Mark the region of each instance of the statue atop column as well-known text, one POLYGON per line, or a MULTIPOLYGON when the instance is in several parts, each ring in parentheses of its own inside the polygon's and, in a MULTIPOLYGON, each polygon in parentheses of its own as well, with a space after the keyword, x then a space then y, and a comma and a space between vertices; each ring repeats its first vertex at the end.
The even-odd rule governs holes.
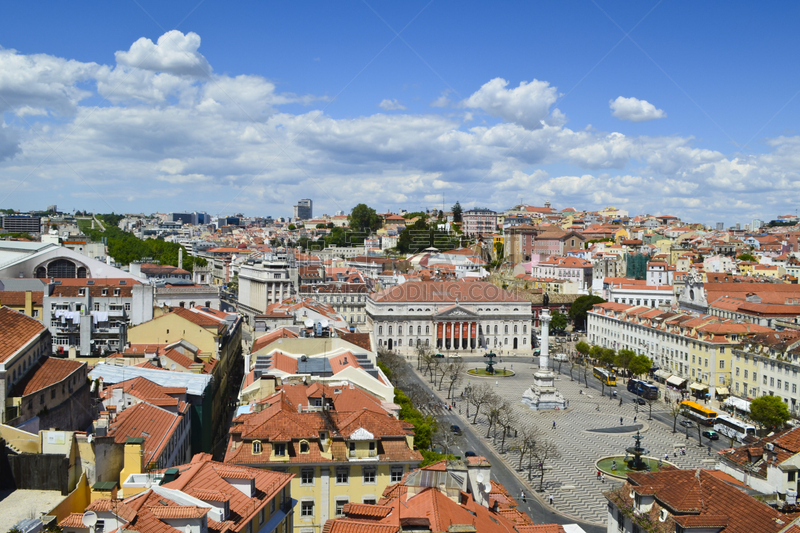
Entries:
POLYGON ((539 369, 534 375, 534 384, 523 393, 522 402, 535 410, 562 409, 566 408, 566 401, 555 386, 555 375, 549 366, 549 328, 551 317, 548 308, 543 308, 540 312, 541 334, 541 341, 539 361, 539 369))

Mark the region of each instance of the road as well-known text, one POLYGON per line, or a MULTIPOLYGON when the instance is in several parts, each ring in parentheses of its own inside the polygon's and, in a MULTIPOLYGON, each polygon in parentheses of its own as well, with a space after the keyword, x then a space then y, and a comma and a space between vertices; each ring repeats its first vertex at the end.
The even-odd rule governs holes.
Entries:
MULTIPOLYGON (((439 426, 446 429, 453 425, 457 425, 462 428, 463 436, 457 439, 455 446, 451 447, 450 453, 463 456, 465 451, 472 451, 489 459, 492 464, 492 475, 495 480, 504 485, 510 494, 518 501, 519 509, 527 514, 538 524, 554 523, 559 524, 570 524, 577 523, 588 533, 604 533, 606 528, 583 522, 563 516, 553 511, 548 505, 543 503, 532 494, 530 488, 522 482, 515 472, 501 459, 492 447, 485 444, 485 438, 477 434, 471 424, 466 424, 462 418, 458 416, 457 411, 449 411, 443 410, 436 416, 439 426), (524 490, 527 502, 523 502, 519 497, 524 490)), ((430 385, 414 372, 408 372, 407 382, 421 385, 430 391, 430 385)))

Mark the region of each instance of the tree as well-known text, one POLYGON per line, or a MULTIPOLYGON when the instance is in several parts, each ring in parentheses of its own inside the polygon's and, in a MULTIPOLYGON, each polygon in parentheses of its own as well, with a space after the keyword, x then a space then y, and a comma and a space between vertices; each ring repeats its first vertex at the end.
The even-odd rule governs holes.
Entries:
POLYGON ((296 225, 292 224, 289 224, 288 229, 289 231, 293 231, 297 229, 296 225))
POLYGON ((762 396, 752 400, 750 407, 750 417, 764 428, 780 428, 792 417, 786 405, 780 397, 776 396, 762 396))
POLYGON ((517 471, 523 471, 523 460, 526 454, 528 454, 530 449, 535 446, 538 433, 536 429, 532 426, 523 426, 518 431, 514 447, 520 453, 517 471))
POLYGON ((538 468, 540 472, 540 482, 539 491, 543 492, 544 474, 548 461, 557 459, 561 456, 558 446, 553 442, 547 439, 538 439, 531 452, 534 458, 538 463, 538 468))
POLYGON ((449 383, 447 399, 452 398, 453 392, 454 390, 463 379, 463 374, 467 367, 461 358, 456 358, 448 364, 446 371, 449 383))
POLYGON ((657 398, 648 398, 645 400, 649 408, 648 420, 652 420, 652 409, 654 404, 658 401, 657 398))
POLYGON ((586 325, 587 312, 595 305, 601 303, 605 303, 604 299, 597 296, 589 295, 585 295, 577 298, 572 304, 569 310, 569 317, 573 322, 576 329, 585 329, 586 325))
POLYGON ((678 403, 673 402, 669 404, 669 412, 673 419, 673 433, 676 433, 677 421, 678 417, 682 414, 682 406, 678 403))
POLYGON ((616 366, 623 369, 630 370, 630 366, 631 362, 636 356, 635 351, 628 349, 622 349, 617 352, 615 362, 616 366))
POLYGON ((579 355, 575 352, 570 352, 568 356, 568 361, 570 365, 570 375, 571 381, 574 381, 573 374, 573 370, 580 365, 580 359, 579 355))
POLYGON ((382 220, 375 210, 362 203, 355 206, 348 217, 348 225, 352 231, 367 234, 376 230, 382 226, 382 220))
POLYGON ((652 360, 645 355, 641 354, 634 357, 629 364, 628 368, 634 376, 640 376, 649 372, 652 367, 652 360))
POLYGON ((583 364, 583 373, 585 385, 585 388, 588 388, 588 376, 592 367, 590 362, 588 359, 584 359, 583 364))
POLYGON ((377 359, 379 364, 389 380, 396 385, 400 382, 404 381, 404 378, 407 372, 407 363, 404 357, 392 351, 384 350, 379 350, 377 359))
POLYGON ((506 438, 510 431, 517 423, 517 417, 515 412, 511 406, 507 401, 504 401, 499 413, 496 423, 501 426, 502 430, 501 450, 500 453, 505 454, 505 446, 506 438))
POLYGON ((453 215, 453 222, 456 223, 461 223, 462 221, 462 207, 461 207, 459 202, 458 201, 452 206, 451 210, 453 215))
POLYGON ((736 257, 738 260, 743 261, 754 262, 758 262, 757 258, 751 254, 747 253, 744 253, 736 257))
POLYGON ((496 393, 492 392, 487 403, 488 407, 488 425, 486 437, 488 439, 492 428, 494 426, 496 436, 497 425, 497 421, 499 417, 499 414, 504 405, 504 400, 496 393))
POLYGON ((612 348, 603 348, 600 354, 599 358, 602 364, 608 367, 613 366, 616 358, 616 351, 612 348))
POLYGON ((560 312, 560 311, 555 310, 551 316, 550 329, 551 332, 556 331, 562 331, 566 329, 568 323, 567 316, 560 312))
POLYGON ((476 425, 480 407, 488 403, 494 393, 489 384, 484 383, 473 387, 469 388, 468 402, 475 407, 474 417, 472 423, 476 425))
POLYGON ((575 346, 575 350, 583 356, 585 357, 586 356, 590 353, 591 347, 589 344, 584 341, 579 341, 575 346))

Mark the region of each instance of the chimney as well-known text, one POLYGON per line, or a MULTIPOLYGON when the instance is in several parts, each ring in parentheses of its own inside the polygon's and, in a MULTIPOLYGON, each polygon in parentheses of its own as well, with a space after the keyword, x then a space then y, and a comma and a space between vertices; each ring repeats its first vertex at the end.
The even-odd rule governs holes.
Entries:
POLYGON ((178 268, 181 269, 183 268, 183 247, 179 248, 178 268))

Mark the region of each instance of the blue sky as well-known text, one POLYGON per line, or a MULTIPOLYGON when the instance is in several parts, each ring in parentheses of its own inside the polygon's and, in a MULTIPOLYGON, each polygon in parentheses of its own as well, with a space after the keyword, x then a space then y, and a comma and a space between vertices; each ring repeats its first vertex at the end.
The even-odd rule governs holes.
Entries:
POLYGON ((694 221, 735 223, 795 212, 800 180, 798 34, 792 27, 800 10, 795 3, 771 3, 768 9, 752 3, 629 2, 587 1, 522 3, 500 2, 213 2, 7 3, 0 18, 0 176, 0 207, 37 210, 55 202, 62 209, 131 212, 203 210, 210 212, 286 216, 298 198, 312 197, 316 214, 347 211, 361 201, 383 210, 416 209, 455 202, 505 209, 520 201, 589 210, 612 205, 637 213, 672 214, 694 221))

